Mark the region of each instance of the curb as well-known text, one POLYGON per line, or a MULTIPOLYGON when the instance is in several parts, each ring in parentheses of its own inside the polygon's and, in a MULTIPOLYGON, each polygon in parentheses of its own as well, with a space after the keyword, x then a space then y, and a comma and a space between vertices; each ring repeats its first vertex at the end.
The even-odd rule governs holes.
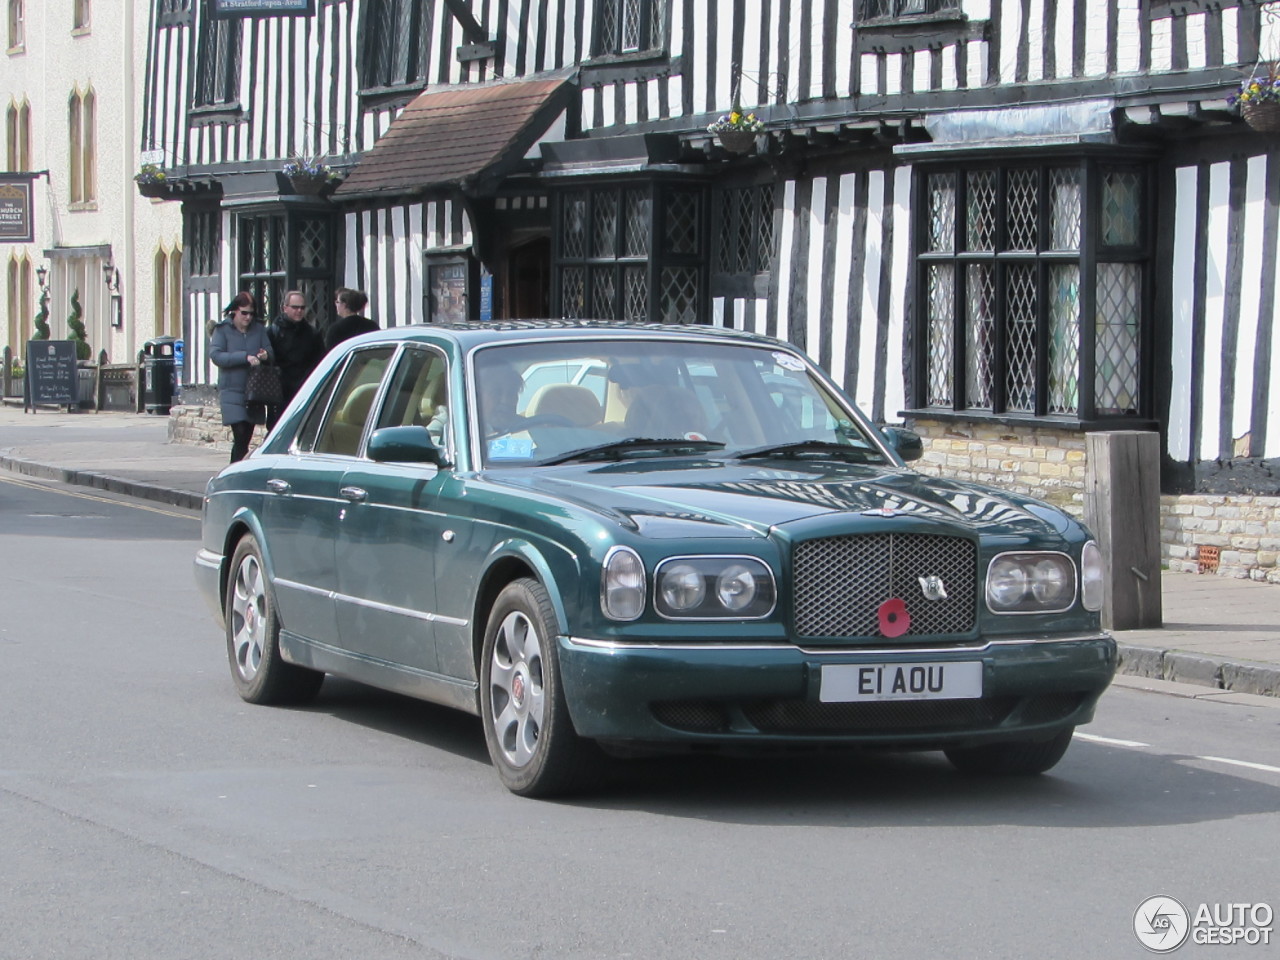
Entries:
POLYGON ((28 460, 0 455, 0 468, 19 474, 57 481, 73 485, 84 486, 197 511, 202 510, 203 496, 192 492, 173 489, 92 472, 52 466, 28 460))
POLYGON ((1280 698, 1280 666, 1248 661, 1231 661, 1171 649, 1118 643, 1118 673, 1150 679, 1188 683, 1229 692, 1244 693, 1280 698))

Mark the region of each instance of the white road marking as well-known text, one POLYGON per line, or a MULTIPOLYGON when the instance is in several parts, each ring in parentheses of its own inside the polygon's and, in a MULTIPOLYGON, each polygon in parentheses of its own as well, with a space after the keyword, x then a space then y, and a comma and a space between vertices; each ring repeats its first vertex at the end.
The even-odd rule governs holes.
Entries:
POLYGON ((1258 763, 1211 756, 1201 756, 1196 758, 1203 761, 1222 763, 1267 772, 1276 773, 1280 773, 1280 767, 1258 763))
POLYGON ((1083 733, 1077 731, 1074 735, 1075 738, 1098 743, 1117 746, 1141 748, 1152 746, 1143 742, 1103 737, 1095 735, 1083 733))

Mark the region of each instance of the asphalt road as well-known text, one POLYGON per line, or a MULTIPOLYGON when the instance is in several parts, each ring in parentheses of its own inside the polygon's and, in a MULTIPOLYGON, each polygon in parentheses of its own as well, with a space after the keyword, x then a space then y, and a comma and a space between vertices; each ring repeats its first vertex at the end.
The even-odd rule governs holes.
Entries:
MULTIPOLYGON (((1145 898, 1162 893, 1189 903, 1280 901, 1275 841, 1280 824, 1280 708, 1197 701, 1115 687, 1052 774, 1027 781, 960 777, 939 755, 811 758, 767 761, 659 760, 625 765, 602 792, 568 803, 529 802, 505 793, 489 765, 477 719, 331 679, 314 706, 296 711, 248 706, 232 691, 222 639, 194 588, 190 568, 199 526, 193 514, 0 476, 0 958, 507 958, 917 958, 1116 958, 1149 956, 1132 933, 1134 911, 1145 898)), ((1177 955, 1267 957, 1272 947, 1185 945, 1177 955)))

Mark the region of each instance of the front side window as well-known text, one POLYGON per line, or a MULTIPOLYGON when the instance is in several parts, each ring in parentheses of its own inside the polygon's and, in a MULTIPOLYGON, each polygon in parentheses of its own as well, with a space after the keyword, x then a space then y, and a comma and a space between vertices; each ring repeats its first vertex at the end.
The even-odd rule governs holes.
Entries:
POLYGON ((427 33, 423 23, 423 0, 371 0, 366 7, 362 70, 362 87, 366 89, 386 88, 421 83, 425 76, 426 41, 427 33))
MULTIPOLYGON (((355 457, 359 452, 361 439, 374 411, 374 405, 382 379, 394 350, 391 346, 356 350, 341 376, 329 407, 329 414, 314 441, 314 452, 355 457)), ((318 402, 303 428, 298 444, 305 447, 306 439, 313 429, 311 421, 315 420, 325 412, 318 402)))
POLYGON ((860 7, 860 21, 892 20, 946 13, 960 13, 961 7, 959 0, 862 0, 860 7))
POLYGON ((238 104, 240 60, 240 19, 214 19, 209 16, 207 6, 201 5, 200 36, 197 49, 197 59, 194 80, 193 107, 230 107, 238 104))
POLYGON ((596 19, 596 36, 593 48, 595 55, 617 55, 663 49, 666 44, 665 0, 598 0, 596 19))
POLYGON ((1149 254, 1146 224, 1146 174, 1142 167, 1094 161, 931 169, 922 174, 924 205, 917 262, 922 323, 919 406, 985 415, 1019 415, 1081 419, 1144 414, 1142 369, 1150 349, 1144 321, 1149 254))
POLYGON ((81 92, 77 90, 72 93, 68 107, 69 137, 69 171, 70 203, 75 204, 87 204, 96 201, 96 99, 92 90, 81 92))
POLYGON ((700 323, 704 309, 704 216, 705 194, 701 187, 649 184, 597 185, 563 192, 556 200, 555 284, 553 310, 564 318, 681 323, 700 323))

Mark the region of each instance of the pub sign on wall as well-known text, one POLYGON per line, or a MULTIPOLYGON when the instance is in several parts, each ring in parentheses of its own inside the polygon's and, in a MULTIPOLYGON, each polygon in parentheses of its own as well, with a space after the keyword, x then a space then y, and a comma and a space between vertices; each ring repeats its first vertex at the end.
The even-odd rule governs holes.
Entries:
POLYGON ((210 14, 213 18, 228 18, 252 16, 279 16, 310 15, 315 12, 315 0, 207 0, 210 14))

